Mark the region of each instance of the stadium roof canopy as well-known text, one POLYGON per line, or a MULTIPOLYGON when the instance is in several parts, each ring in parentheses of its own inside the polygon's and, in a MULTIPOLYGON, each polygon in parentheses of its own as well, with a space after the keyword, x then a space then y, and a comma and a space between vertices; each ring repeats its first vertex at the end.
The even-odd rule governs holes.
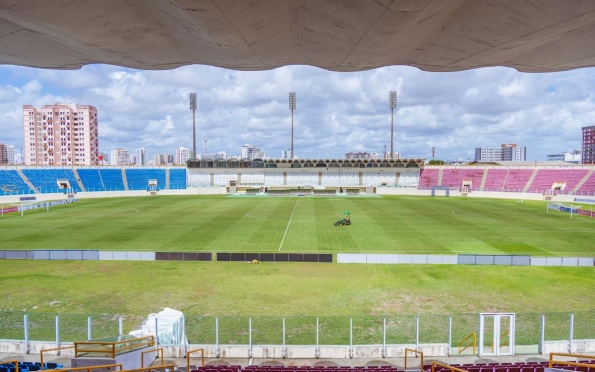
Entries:
POLYGON ((595 66, 595 0, 266 0, 0 0, 0 63, 56 69, 75 69, 87 64, 102 63, 141 69, 169 69, 188 64, 203 64, 239 70, 265 70, 287 65, 311 65, 335 71, 357 71, 392 65, 411 65, 427 71, 456 71, 488 66, 506 66, 529 72, 547 72, 595 66))

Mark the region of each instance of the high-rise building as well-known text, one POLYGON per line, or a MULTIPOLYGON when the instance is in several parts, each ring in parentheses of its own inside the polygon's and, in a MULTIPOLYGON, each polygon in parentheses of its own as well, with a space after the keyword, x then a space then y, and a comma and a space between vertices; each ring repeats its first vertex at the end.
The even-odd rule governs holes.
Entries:
POLYGON ((8 164, 7 147, 7 145, 0 143, 0 165, 4 164, 8 164))
POLYGON ((37 108, 30 105, 23 105, 23 118, 25 157, 25 164, 30 165, 95 165, 98 161, 98 121, 97 110, 94 106, 73 104, 63 104, 57 103, 53 105, 47 105, 37 108))
POLYGON ((141 148, 136 150, 136 164, 139 165, 148 165, 148 156, 147 151, 143 148, 141 148))
POLYGON ((111 150, 110 153, 110 165, 130 165, 130 155, 129 151, 122 149, 117 148, 119 149, 111 150))
POLYGON ((574 150, 570 152, 568 151, 556 154, 547 155, 547 160, 550 161, 562 161, 577 164, 581 164, 582 155, 581 150, 574 150))
POLYGON ((582 164, 595 164, 595 126, 589 126, 581 128, 583 132, 582 141, 582 164))
POLYGON ((190 159, 191 153, 191 149, 183 147, 179 147, 177 148, 176 149, 176 156, 175 163, 178 164, 186 164, 189 159, 190 159))
POLYGON ((290 159, 291 154, 291 150, 289 149, 285 149, 287 150, 282 150, 281 157, 281 159, 290 159))
POLYGON ((256 159, 262 159, 266 158, 266 154, 260 150, 260 148, 247 144, 241 147, 241 158, 243 159, 247 159, 251 160, 256 159))
POLYGON ((475 161, 482 162, 512 161, 526 161, 526 147, 520 147, 515 144, 502 144, 501 147, 497 147, 475 148, 475 161))
POLYGON ((8 145, 7 148, 7 164, 15 164, 15 157, 14 146, 12 145, 8 145))

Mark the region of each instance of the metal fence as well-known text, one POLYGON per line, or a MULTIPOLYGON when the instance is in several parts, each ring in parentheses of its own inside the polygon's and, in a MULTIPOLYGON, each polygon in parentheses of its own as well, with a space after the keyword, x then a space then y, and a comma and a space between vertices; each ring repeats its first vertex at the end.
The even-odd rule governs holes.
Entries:
MULTIPOLYGON (((471 333, 478 332, 479 314, 466 314, 442 315, 423 314, 419 315, 373 316, 292 316, 288 317, 274 316, 210 316, 186 315, 183 319, 185 330, 190 344, 226 345, 383 345, 444 343, 456 348, 459 342, 471 333)), ((128 332, 139 326, 143 320, 143 316, 127 316, 107 314, 56 314, 37 312, 1 311, 0 316, 0 339, 25 341, 70 342, 106 337, 128 332)), ((516 313, 516 345, 532 345, 524 351, 537 354, 540 341, 566 341, 595 339, 595 310, 571 313, 516 313)))

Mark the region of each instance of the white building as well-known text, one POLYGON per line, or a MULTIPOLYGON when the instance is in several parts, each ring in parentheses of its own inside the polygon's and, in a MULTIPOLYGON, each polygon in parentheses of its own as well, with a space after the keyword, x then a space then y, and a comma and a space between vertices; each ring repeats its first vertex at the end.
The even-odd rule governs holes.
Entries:
POLYGON ((281 159, 290 159, 291 154, 291 150, 289 149, 285 150, 282 150, 281 157, 281 159))
POLYGON ((148 155, 147 151, 143 148, 141 148, 136 150, 136 164, 139 165, 148 165, 148 155))
POLYGON ((110 151, 110 165, 130 165, 130 155, 129 151, 122 149, 116 149, 110 151))
POLYGON ((23 105, 23 119, 25 158, 25 164, 30 165, 95 165, 98 161, 98 121, 97 110, 94 106, 73 104, 63 104, 57 103, 53 105, 47 105, 37 108, 30 105, 23 105))
POLYGON ((264 159, 266 158, 266 154, 259 149, 258 147, 247 144, 243 146, 242 146, 240 155, 242 159, 247 159, 251 160, 256 159, 264 159))
POLYGON ((566 151, 558 154, 548 155, 547 156, 547 160, 550 161, 563 161, 576 164, 581 164, 582 160, 582 151, 580 150, 573 150, 572 152, 566 151))
POLYGON ((178 147, 177 149, 176 147, 176 152, 175 163, 178 164, 186 164, 187 162, 191 157, 191 149, 183 147, 178 147))
POLYGON ((526 161, 526 147, 520 147, 515 144, 502 144, 501 147, 485 147, 475 149, 475 161, 480 162, 514 161, 526 161))
POLYGON ((6 148, 7 161, 9 165, 11 164, 15 164, 15 158, 14 145, 8 145, 6 148))

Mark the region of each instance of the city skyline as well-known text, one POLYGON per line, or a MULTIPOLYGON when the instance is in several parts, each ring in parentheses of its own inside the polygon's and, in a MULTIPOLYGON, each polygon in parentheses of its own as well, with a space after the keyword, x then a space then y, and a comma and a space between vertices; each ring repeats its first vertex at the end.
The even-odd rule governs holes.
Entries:
POLYGON ((287 92, 295 91, 300 98, 299 109, 295 111, 295 151, 299 158, 340 158, 347 152, 383 152, 384 145, 390 148, 390 114, 388 92, 398 91, 399 103, 394 115, 394 151, 408 158, 432 158, 432 147, 436 148, 435 158, 445 160, 474 159, 474 148, 507 142, 522 143, 528 148, 528 160, 545 160, 547 155, 581 147, 581 127, 595 123, 595 101, 589 87, 595 85, 595 70, 591 68, 549 74, 524 74, 508 68, 495 67, 454 73, 428 73, 409 67, 390 67, 355 73, 337 73, 306 66, 293 66, 259 72, 240 72, 205 66, 190 66, 168 71, 140 71, 105 65, 93 65, 74 71, 55 71, 0 65, 0 142, 13 145, 17 154, 24 145, 20 126, 22 105, 29 104, 36 106, 58 102, 78 102, 96 106, 99 112, 99 152, 106 153, 116 148, 136 149, 143 147, 150 153, 172 152, 177 147, 191 148, 192 115, 188 108, 188 92, 197 91, 197 143, 208 139, 210 148, 233 154, 246 142, 264 148, 273 159, 290 147, 291 114, 287 107, 287 92))

